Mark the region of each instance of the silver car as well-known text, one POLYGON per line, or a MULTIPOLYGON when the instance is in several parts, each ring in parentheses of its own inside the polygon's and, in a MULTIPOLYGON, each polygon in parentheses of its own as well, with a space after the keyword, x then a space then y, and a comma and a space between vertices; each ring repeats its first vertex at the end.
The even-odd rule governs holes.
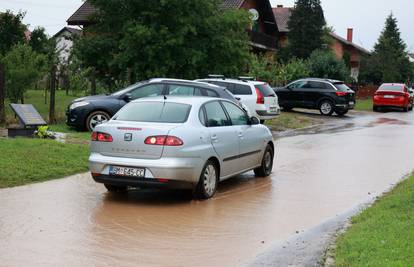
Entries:
POLYGON ((275 148, 270 129, 260 124, 257 118, 249 118, 241 108, 232 102, 224 99, 201 97, 168 97, 146 98, 134 101, 124 107, 107 123, 97 126, 92 134, 91 153, 89 160, 90 170, 95 181, 99 183, 104 183, 109 192, 117 192, 124 191, 129 187, 169 187, 193 190, 194 196, 199 199, 209 199, 216 193, 218 182, 254 169, 256 176, 265 177, 271 175, 275 148))

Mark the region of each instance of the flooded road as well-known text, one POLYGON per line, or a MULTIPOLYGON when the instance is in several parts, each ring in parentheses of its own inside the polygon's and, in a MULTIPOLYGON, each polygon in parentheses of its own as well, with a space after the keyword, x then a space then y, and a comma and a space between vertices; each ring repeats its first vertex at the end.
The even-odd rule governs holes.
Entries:
POLYGON ((414 169, 414 112, 367 115, 346 118, 322 127, 301 132, 296 136, 278 138, 274 172, 271 178, 256 178, 250 173, 220 184, 218 194, 214 199, 202 202, 192 201, 188 195, 181 192, 149 190, 134 190, 123 196, 109 195, 102 185, 95 184, 89 175, 77 175, 70 178, 16 188, 0 190, 0 266, 52 266, 56 265, 143 266, 235 266, 244 265, 274 242, 286 239, 347 211, 353 207, 384 191, 414 169))

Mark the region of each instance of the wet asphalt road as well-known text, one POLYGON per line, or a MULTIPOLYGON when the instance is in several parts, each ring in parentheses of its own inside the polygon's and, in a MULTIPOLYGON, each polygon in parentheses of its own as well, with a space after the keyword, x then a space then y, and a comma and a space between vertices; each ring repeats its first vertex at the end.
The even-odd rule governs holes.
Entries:
POLYGON ((341 119, 332 119, 328 125, 302 131, 296 136, 277 137, 277 156, 272 177, 257 179, 250 173, 220 184, 219 192, 214 199, 202 202, 193 201, 183 192, 148 190, 134 190, 123 196, 114 196, 107 193, 102 185, 95 184, 87 174, 49 182, 9 189, 0 190, 0 266, 81 266, 236 266, 245 265, 276 242, 285 240, 301 232, 312 228, 351 209, 369 198, 384 191, 414 169, 414 113, 390 113, 354 115, 341 119))

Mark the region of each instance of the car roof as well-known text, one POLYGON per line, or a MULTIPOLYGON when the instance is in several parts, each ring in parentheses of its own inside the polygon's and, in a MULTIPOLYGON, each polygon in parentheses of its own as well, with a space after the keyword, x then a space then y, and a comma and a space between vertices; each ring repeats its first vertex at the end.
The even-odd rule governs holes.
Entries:
POLYGON ((241 84, 257 85, 261 85, 266 83, 267 82, 252 80, 245 80, 229 78, 204 78, 206 79, 201 79, 195 80, 199 82, 202 81, 210 81, 223 82, 241 84))
POLYGON ((149 81, 150 83, 159 82, 173 82, 191 85, 195 85, 200 86, 207 88, 212 88, 216 89, 219 88, 223 88, 221 87, 216 85, 210 84, 203 82, 188 80, 182 79, 164 78, 154 78, 149 81))
POLYGON ((230 100, 221 98, 210 97, 188 96, 166 96, 166 98, 163 96, 156 96, 154 97, 147 97, 138 99, 131 102, 131 103, 146 102, 150 101, 153 102, 157 102, 176 103, 193 105, 197 106, 213 100, 217 100, 226 101, 232 103, 230 100))
POLYGON ((331 79, 323 78, 302 78, 304 79, 300 79, 295 82, 300 81, 310 81, 321 82, 338 83, 343 83, 343 81, 331 79))

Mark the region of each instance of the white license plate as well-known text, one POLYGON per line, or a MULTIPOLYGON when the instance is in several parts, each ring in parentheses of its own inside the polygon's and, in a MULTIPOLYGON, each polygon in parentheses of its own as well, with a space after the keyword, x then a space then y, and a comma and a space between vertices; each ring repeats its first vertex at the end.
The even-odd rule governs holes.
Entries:
POLYGON ((390 95, 384 95, 384 99, 385 98, 391 99, 395 97, 396 96, 390 95))
POLYGON ((352 106, 356 104, 355 103, 354 101, 350 101, 349 104, 350 105, 352 106))
POLYGON ((111 166, 109 172, 110 175, 120 176, 139 177, 145 177, 145 169, 139 168, 120 167, 116 166, 111 166))
POLYGON ((270 107, 270 113, 277 113, 277 108, 275 107, 270 107))

